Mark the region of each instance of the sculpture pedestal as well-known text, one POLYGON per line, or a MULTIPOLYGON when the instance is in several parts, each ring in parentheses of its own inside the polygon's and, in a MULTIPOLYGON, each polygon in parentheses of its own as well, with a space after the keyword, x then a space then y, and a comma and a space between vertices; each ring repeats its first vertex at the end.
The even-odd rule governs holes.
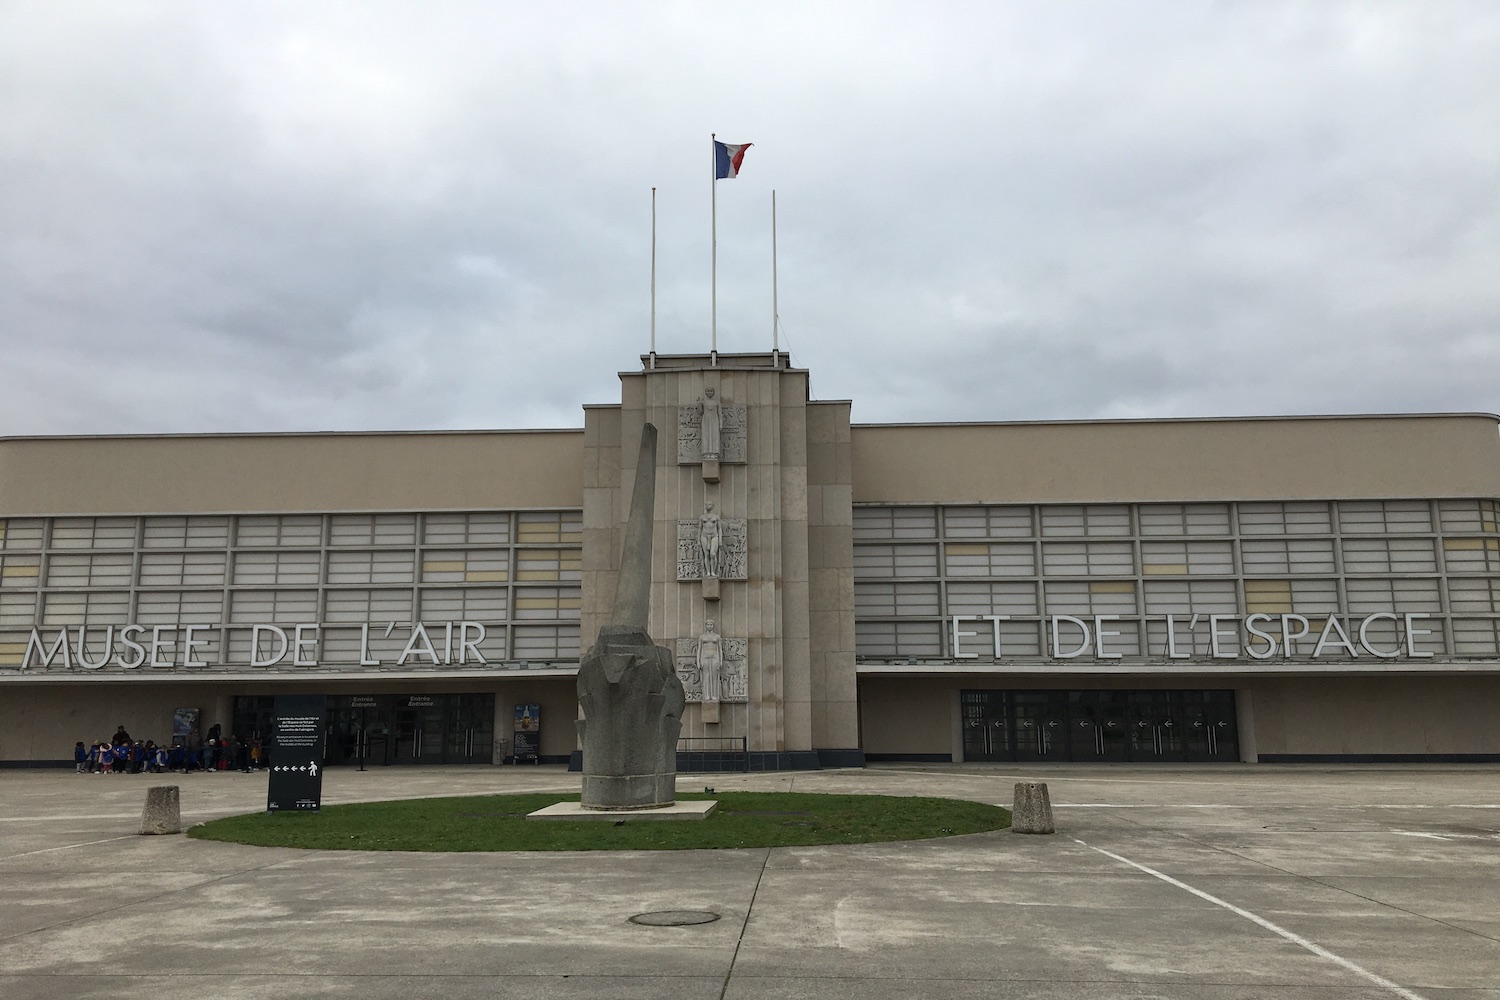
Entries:
POLYGON ((708 577, 703 579, 702 583, 703 595, 703 600, 711 602, 717 602, 720 598, 720 580, 716 577, 708 577))
POLYGON ((703 481, 709 483, 718 483, 720 480, 719 461, 716 459, 704 459, 701 464, 703 481))
POLYGON ((588 803, 590 808, 607 810, 664 808, 663 803, 671 803, 675 796, 675 772, 634 775, 583 774, 581 795, 582 801, 588 803))
POLYGON ((584 808, 578 802, 560 802, 528 814, 526 820, 531 821, 602 821, 613 822, 692 821, 705 819, 715 811, 718 802, 714 800, 700 801, 676 801, 667 806, 648 809, 608 809, 604 810, 584 808))

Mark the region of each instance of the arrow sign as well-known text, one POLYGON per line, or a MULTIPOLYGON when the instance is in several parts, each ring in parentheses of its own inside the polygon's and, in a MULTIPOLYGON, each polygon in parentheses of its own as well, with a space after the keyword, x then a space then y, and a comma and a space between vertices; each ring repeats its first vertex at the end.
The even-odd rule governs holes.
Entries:
POLYGON ((326 753, 327 699, 322 695, 277 695, 275 699, 273 756, 283 761, 290 759, 308 762, 273 764, 268 790, 267 811, 273 813, 282 810, 318 811, 321 803, 322 763, 326 753))

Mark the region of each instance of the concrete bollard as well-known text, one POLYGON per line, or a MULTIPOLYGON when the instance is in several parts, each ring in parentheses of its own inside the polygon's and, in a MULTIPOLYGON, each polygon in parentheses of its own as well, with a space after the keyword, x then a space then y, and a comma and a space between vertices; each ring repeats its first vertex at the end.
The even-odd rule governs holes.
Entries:
POLYGON ((180 795, 178 786, 155 786, 149 788, 143 811, 140 834, 145 835, 177 834, 182 831, 180 813, 180 795))
POLYGON ((1014 787, 1013 811, 1011 830, 1016 833, 1041 834, 1054 834, 1055 829, 1047 784, 1042 782, 1017 782, 1014 787))

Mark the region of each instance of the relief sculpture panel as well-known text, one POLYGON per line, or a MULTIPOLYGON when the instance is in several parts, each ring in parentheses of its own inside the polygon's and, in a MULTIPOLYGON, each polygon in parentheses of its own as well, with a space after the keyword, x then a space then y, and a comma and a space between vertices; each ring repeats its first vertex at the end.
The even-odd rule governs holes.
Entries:
POLYGON ((703 638, 677 638, 677 670, 684 687, 687 703, 714 701, 729 703, 744 703, 748 701, 748 642, 746 638, 718 637, 712 628, 712 622, 708 622, 706 634, 714 638, 706 645, 719 647, 716 656, 711 650, 709 658, 717 663, 700 663, 700 650, 705 646, 703 638), (705 677, 705 665, 709 669, 705 677))
POLYGON ((712 578, 741 581, 746 579, 747 523, 745 519, 720 519, 709 502, 703 516, 696 520, 679 520, 677 536, 677 580, 682 581, 700 580, 712 578))
POLYGON ((746 440, 747 410, 744 404, 715 403, 711 398, 678 408, 678 465, 693 465, 714 457, 711 450, 716 443, 718 448, 717 462, 727 464, 746 464, 746 440), (705 437, 704 428, 705 418, 709 424, 707 435, 709 450, 704 449, 705 437))

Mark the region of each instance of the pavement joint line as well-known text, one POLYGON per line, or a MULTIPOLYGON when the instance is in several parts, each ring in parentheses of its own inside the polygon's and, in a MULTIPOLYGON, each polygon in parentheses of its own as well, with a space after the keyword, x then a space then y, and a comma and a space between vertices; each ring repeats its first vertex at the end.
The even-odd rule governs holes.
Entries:
MULTIPOLYGON (((140 812, 109 813, 33 815, 20 817, 0 817, 0 823, 83 821, 139 818, 140 812)), ((441 793, 416 797, 430 799, 480 797, 490 794, 501 796, 520 794, 570 794, 577 791, 577 787, 528 789, 521 792, 504 791, 491 793, 477 792, 441 793)), ((185 824, 190 817, 196 822, 245 814, 241 806, 224 807, 184 811, 182 815, 185 824)), ((414 797, 410 795, 398 796, 341 799, 335 798, 324 798, 322 805, 329 806, 382 802, 401 801, 414 797)), ((255 812, 264 810, 249 810, 255 812)))
POLYGON ((12 859, 59 851, 68 850, 80 847, 131 839, 136 835, 126 835, 98 840, 65 845, 10 855, 0 856, 0 861, 7 861, 12 859))
POLYGON ((764 848, 763 859, 748 903, 736 943, 723 979, 719 1000, 725 1000, 740 950, 743 944, 757 895, 771 858, 772 848, 764 848))
POLYGON ((1074 842, 1131 867, 1242 917, 1302 948, 1337 965, 1406 1000, 1427 1000, 1423 996, 1367 969, 1315 943, 1252 912, 1156 870, 1115 853, 1089 844, 1074 837, 1074 842))

